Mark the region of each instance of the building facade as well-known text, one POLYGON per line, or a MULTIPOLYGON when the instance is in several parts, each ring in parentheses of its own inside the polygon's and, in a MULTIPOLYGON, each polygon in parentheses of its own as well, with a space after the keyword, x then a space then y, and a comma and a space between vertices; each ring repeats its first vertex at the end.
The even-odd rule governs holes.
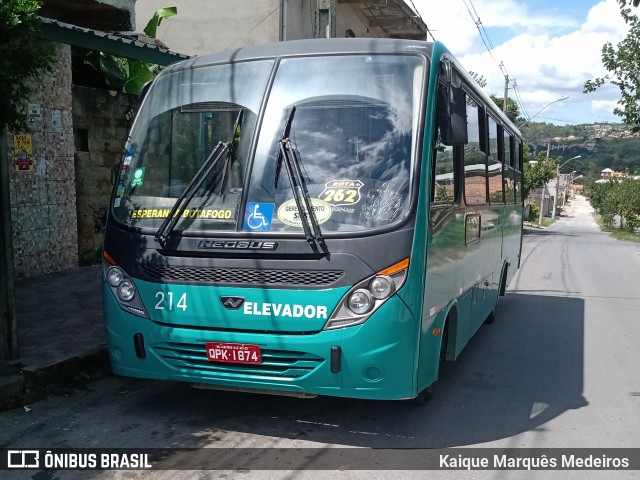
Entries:
POLYGON ((56 49, 56 61, 53 72, 32 82, 33 93, 27 106, 31 128, 29 132, 9 132, 7 144, 10 167, 9 186, 13 240, 14 266, 17 278, 28 277, 58 271, 78 265, 73 126, 72 122, 71 77, 71 50, 69 46, 57 44, 56 49))
MULTIPOLYGON (((256 44, 290 40, 327 37, 350 37, 400 38, 423 40, 427 39, 427 27, 404 0, 372 0, 366 1, 342 0, 218 0, 214 2, 207 0, 177 0, 171 3, 177 7, 178 14, 163 22, 157 33, 158 38, 172 50, 190 55, 201 55, 256 44)), ((147 0, 136 3, 136 31, 142 31, 156 10, 166 6, 165 0, 147 0)))
POLYGON ((30 132, 8 132, 7 152, 10 165, 9 187, 15 275, 20 279, 68 269, 98 259, 102 245, 102 232, 108 199, 112 186, 112 170, 119 160, 137 102, 135 98, 107 90, 87 89, 75 80, 79 48, 103 50, 114 47, 112 53, 124 56, 131 54, 155 63, 177 61, 184 57, 166 58, 175 52, 196 55, 261 43, 307 38, 348 36, 426 39, 427 27, 404 0, 370 0, 366 2, 349 0, 177 0, 178 15, 163 21, 156 36, 174 52, 168 52, 154 45, 130 45, 130 36, 104 33, 111 31, 142 31, 157 9, 168 6, 164 0, 146 0, 136 4, 135 0, 85 0, 74 2, 63 0, 46 0, 39 13, 45 20, 44 38, 56 42, 56 62, 51 73, 33 81, 33 94, 26 106, 30 115, 30 132), (164 55, 160 61, 150 57, 150 53, 164 55))

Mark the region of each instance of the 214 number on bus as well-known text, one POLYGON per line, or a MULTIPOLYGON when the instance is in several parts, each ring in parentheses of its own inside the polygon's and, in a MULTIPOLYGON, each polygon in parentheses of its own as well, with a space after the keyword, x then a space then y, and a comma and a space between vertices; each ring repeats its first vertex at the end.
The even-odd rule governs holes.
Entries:
POLYGON ((155 298, 159 300, 158 301, 155 306, 155 310, 166 310, 172 311, 175 309, 180 309, 183 311, 187 311, 187 296, 186 292, 181 295, 178 299, 177 303, 174 304, 174 296, 173 292, 165 292, 159 291, 155 294, 155 298))

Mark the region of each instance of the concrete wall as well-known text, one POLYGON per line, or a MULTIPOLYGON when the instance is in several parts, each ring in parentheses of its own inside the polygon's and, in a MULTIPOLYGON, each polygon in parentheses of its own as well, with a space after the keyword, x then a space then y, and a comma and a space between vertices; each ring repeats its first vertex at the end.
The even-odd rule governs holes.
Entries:
MULTIPOLYGON (((283 34, 287 40, 313 38, 317 0, 290 0, 283 2, 285 18, 281 29, 282 13, 280 9, 281 0, 176 0, 171 4, 177 6, 178 14, 162 22, 157 32, 157 37, 171 49, 178 52, 191 55, 199 55, 251 45, 278 41, 283 34)), ((337 4, 336 13, 336 37, 344 37, 347 29, 351 29, 357 37, 384 37, 384 32, 379 28, 369 28, 366 24, 366 20, 359 17, 352 6, 348 4, 337 4)), ((136 31, 142 32, 147 23, 157 9, 166 6, 165 0, 147 0, 136 2, 136 31)))
MULTIPOLYGON (((315 10, 317 6, 317 0, 290 0, 286 2, 286 20, 283 29, 285 31, 287 40, 291 40, 313 38, 314 34, 315 16, 315 10)), ((382 37, 385 35, 380 28, 374 29, 367 28, 366 20, 359 17, 351 5, 347 4, 337 4, 336 11, 336 37, 345 37, 347 29, 352 30, 357 37, 382 37)))
POLYGON ((385 36, 381 28, 369 28, 364 22, 364 20, 360 19, 351 6, 347 4, 340 4, 337 6, 336 19, 336 37, 345 37, 346 30, 349 29, 353 31, 357 38, 368 37, 381 38, 385 36))
POLYGON ((80 264, 89 264, 99 261, 103 244, 105 220, 115 173, 133 118, 132 114, 137 107, 139 97, 103 90, 73 86, 73 122, 76 150, 75 155, 78 231, 78 248, 80 264))
POLYGON ((10 192, 15 274, 18 279, 49 273, 73 267, 78 265, 73 131, 72 123, 71 76, 71 53, 69 45, 56 45, 57 61, 51 74, 43 75, 41 79, 33 82, 33 93, 28 103, 38 107, 39 115, 34 115, 31 124, 31 132, 9 132, 9 159, 11 163, 10 192), (31 134, 32 152, 29 157, 33 169, 17 171, 14 166, 17 156, 14 150, 13 134, 31 134))
MULTIPOLYGON (((171 50, 190 55, 201 55, 213 52, 236 48, 243 46, 279 41, 280 0, 176 0, 169 4, 177 6, 178 14, 163 21, 157 31, 157 38, 166 44, 171 50)), ((156 10, 168 6, 166 0, 146 0, 137 2, 135 14, 137 31, 141 33, 156 10)))
MULTIPOLYGON (((284 5, 285 5, 286 18, 283 23, 282 30, 284 36, 286 40, 293 40, 313 37, 314 15, 314 11, 311 7, 311 0, 287 0, 284 5)), ((317 0, 313 0, 314 6, 317 0)))

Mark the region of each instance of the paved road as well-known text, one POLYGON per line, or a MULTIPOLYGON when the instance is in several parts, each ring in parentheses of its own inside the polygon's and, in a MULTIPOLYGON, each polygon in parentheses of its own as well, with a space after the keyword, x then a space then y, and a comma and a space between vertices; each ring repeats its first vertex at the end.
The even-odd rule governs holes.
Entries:
MULTIPOLYGON (((434 448, 461 447, 640 447, 640 350, 638 346, 640 339, 640 245, 612 240, 596 228, 587 203, 577 199, 568 217, 563 217, 550 228, 529 233, 524 239, 522 267, 498 307, 498 320, 482 328, 456 363, 444 367, 435 397, 425 408, 398 402, 372 402, 326 398, 308 400, 196 390, 182 384, 136 380, 111 377, 88 385, 87 391, 76 391, 31 405, 31 412, 18 409, 0 414, 0 448, 125 447, 347 447, 434 448)), ((133 472, 75 472, 62 471, 0 475, 4 478, 64 479, 277 478, 318 478, 328 475, 319 471, 133 472)), ((545 471, 529 472, 480 471, 468 473, 468 478, 488 479, 505 478, 547 479, 552 478, 639 478, 640 471, 616 472, 545 471)), ((341 471, 330 474, 340 478, 425 478, 424 472, 341 471)), ((463 472, 430 471, 429 479, 453 479, 464 477, 463 472)))

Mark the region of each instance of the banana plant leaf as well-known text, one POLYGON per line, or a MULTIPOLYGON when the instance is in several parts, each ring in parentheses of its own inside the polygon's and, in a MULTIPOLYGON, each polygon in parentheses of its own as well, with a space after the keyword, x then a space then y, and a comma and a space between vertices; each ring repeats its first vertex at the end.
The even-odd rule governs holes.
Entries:
POLYGON ((157 10, 143 31, 148 37, 156 38, 157 29, 161 23, 163 19, 168 18, 177 14, 177 7, 168 7, 162 8, 157 10))

